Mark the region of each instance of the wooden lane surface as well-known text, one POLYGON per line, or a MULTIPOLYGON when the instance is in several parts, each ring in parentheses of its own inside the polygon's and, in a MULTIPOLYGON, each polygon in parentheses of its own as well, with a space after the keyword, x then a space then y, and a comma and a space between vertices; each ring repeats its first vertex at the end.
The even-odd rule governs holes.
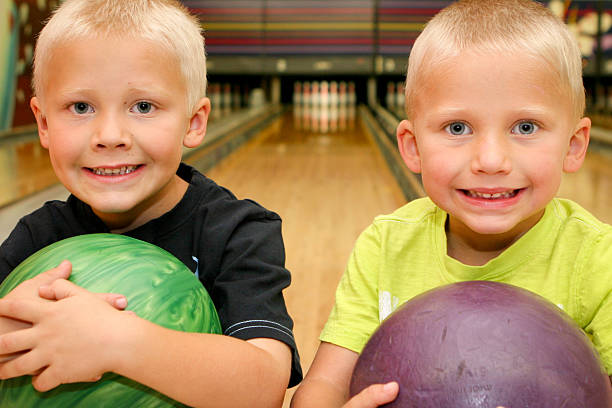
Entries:
POLYGON ((52 169, 48 153, 40 144, 37 138, 26 140, 21 139, 14 142, 7 142, 0 144, 0 208, 8 204, 40 191, 59 182, 52 169))
MULTIPOLYGON (((229 188, 240 198, 251 198, 280 215, 283 220, 283 233, 286 249, 286 265, 292 273, 292 283, 285 293, 287 306, 295 324, 295 333, 304 371, 308 369, 318 345, 318 337, 332 307, 335 289, 357 236, 379 214, 393 211, 405 201, 401 192, 375 145, 368 138, 358 123, 353 130, 326 134, 295 130, 291 113, 287 114, 206 174, 216 182, 229 188)), ((286 407, 294 390, 288 390, 286 407)))
POLYGON ((564 174, 558 194, 558 196, 571 199, 577 202, 601 220, 612 225, 612 149, 608 148, 604 149, 600 148, 593 144, 589 148, 586 159, 581 169, 577 173, 564 174))

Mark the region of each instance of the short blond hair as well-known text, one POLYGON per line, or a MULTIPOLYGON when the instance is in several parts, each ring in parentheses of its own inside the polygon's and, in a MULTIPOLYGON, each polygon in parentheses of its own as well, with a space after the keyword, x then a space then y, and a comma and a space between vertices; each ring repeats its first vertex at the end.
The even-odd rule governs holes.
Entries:
POLYGON ((467 50, 485 53, 516 53, 543 59, 543 64, 558 75, 557 84, 568 93, 576 119, 583 117, 585 106, 585 94, 582 78, 582 58, 577 42, 564 23, 547 8, 533 0, 459 0, 441 11, 432 18, 416 41, 410 53, 406 78, 406 108, 409 118, 413 114, 412 110, 415 96, 418 92, 420 82, 430 68, 467 50))
POLYGON ((143 39, 160 45, 163 49, 176 56, 187 87, 187 103, 191 110, 206 93, 206 58, 202 33, 199 21, 179 1, 173 0, 66 0, 54 13, 40 33, 36 45, 34 60, 33 86, 35 94, 40 95, 42 91, 42 79, 45 67, 57 46, 68 43, 74 38, 93 36, 126 39, 143 39))

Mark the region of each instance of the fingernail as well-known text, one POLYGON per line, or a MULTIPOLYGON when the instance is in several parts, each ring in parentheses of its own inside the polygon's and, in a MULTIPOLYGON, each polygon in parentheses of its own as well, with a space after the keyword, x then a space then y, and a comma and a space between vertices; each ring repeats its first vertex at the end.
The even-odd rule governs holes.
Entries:
POLYGON ((396 382, 391 382, 384 384, 383 389, 385 390, 383 391, 388 391, 395 387, 396 382))
POLYGON ((122 297, 115 300, 115 306, 122 309, 126 307, 127 305, 127 299, 122 297))

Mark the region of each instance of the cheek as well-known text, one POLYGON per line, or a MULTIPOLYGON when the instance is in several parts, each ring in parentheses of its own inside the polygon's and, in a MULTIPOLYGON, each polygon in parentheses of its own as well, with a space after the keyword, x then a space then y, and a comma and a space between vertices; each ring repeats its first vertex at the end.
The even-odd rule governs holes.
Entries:
POLYGON ((177 126, 160 126, 153 129, 140 130, 137 134, 143 136, 139 138, 139 147, 151 157, 159 161, 174 161, 176 157, 182 156, 182 141, 183 135, 177 126))
POLYGON ((424 153, 426 153, 421 155, 422 173, 423 182, 428 181, 440 183, 441 182, 447 182, 459 172, 460 172, 462 167, 464 167, 459 159, 459 155, 452 152, 446 151, 438 146, 430 149, 426 149, 424 153))
POLYGON ((82 148, 82 144, 78 139, 74 138, 50 137, 49 140, 49 145, 48 149, 51 160, 54 166, 61 165, 66 165, 70 164, 70 161, 75 159, 83 149, 82 148))
POLYGON ((526 150, 517 154, 516 155, 515 167, 520 167, 523 173, 527 175, 535 182, 544 183, 548 183, 560 179, 563 171, 563 164, 564 152, 559 146, 552 144, 542 146, 536 150, 526 150))

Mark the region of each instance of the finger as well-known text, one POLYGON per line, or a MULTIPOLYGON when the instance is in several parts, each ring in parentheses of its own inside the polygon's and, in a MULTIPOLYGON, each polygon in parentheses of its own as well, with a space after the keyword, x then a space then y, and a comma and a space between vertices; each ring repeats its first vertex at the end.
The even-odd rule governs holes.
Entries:
POLYGON ((38 372, 48 364, 44 363, 36 350, 32 350, 6 363, 0 364, 0 379, 4 380, 25 375, 30 375, 38 372))
POLYGON ((18 352, 14 353, 0 354, 0 364, 12 360, 17 357, 24 354, 24 352, 18 352))
POLYGON ((0 355, 10 354, 30 350, 36 343, 36 338, 34 335, 32 330, 26 329, 24 330, 20 330, 7 333, 0 336, 0 355))
POLYGON ((119 310, 124 310, 127 306, 127 299, 124 295, 111 293, 97 293, 96 295, 104 300, 112 306, 119 310))
POLYGON ((44 285, 39 288, 39 295, 46 299, 57 300, 61 300, 66 298, 72 296, 82 293, 87 292, 86 290, 64 279, 58 279, 48 285, 44 285))
POLYGON ((22 321, 34 323, 39 321, 46 304, 47 303, 29 299, 15 299, 12 298, 8 299, 0 299, 0 315, 22 321))
POLYGON ((392 401, 396 398, 399 390, 399 385, 395 382, 391 382, 384 384, 375 384, 368 387, 351 399, 344 407, 347 408, 374 408, 392 401))
POLYGON ((64 260, 56 267, 48 270, 40 274, 33 278, 33 280, 36 280, 38 284, 43 285, 47 285, 58 279, 68 279, 72 270, 72 265, 68 260, 64 260))
POLYGON ((55 376, 52 367, 48 367, 39 374, 32 377, 32 384, 35 389, 40 392, 45 392, 50 390, 62 384, 60 379, 56 374, 55 376))

